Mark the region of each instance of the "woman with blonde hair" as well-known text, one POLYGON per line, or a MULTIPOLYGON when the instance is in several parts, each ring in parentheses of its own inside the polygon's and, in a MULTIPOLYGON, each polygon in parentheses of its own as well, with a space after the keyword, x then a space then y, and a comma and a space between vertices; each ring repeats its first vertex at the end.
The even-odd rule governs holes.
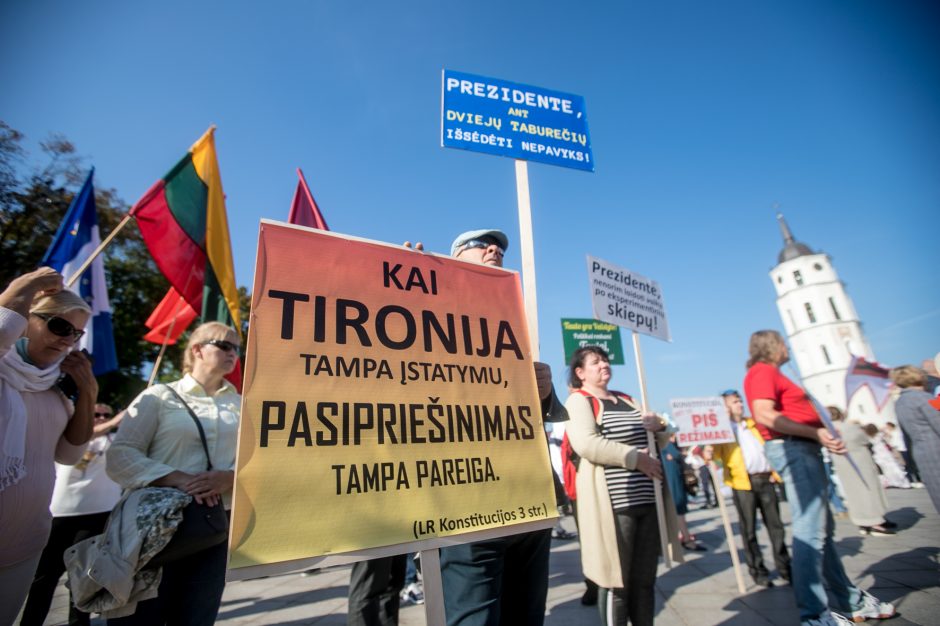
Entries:
MULTIPOLYGON (((221 323, 209 322, 198 326, 191 335, 184 355, 183 378, 167 385, 155 385, 139 395, 130 406, 107 456, 107 470, 110 477, 127 490, 150 486, 176 488, 194 497, 197 502, 213 505, 221 499, 226 509, 230 508, 234 477, 235 452, 240 409, 240 394, 224 377, 235 369, 241 340, 235 330, 221 323), (209 460, 194 418, 198 419, 204 431, 209 460), (206 470, 208 461, 213 469, 206 470)), ((163 566, 163 573, 157 597, 139 603, 131 616, 108 620, 109 624, 166 624, 209 625, 215 622, 224 589, 227 545, 222 543, 163 566)))
POLYGON ((926 372, 911 365, 905 365, 891 370, 890 374, 891 380, 902 390, 895 404, 895 411, 899 424, 912 442, 911 453, 923 481, 937 511, 940 512, 940 412, 930 404, 932 397, 924 389, 927 379, 926 372))
POLYGON ((74 464, 80 459, 92 434, 94 408, 98 390, 89 359, 82 353, 72 351, 91 315, 90 307, 77 295, 63 289, 63 277, 52 268, 44 267, 14 279, 0 295, 0 456, 0 619, 0 626, 12 624, 25 598, 50 531, 52 518, 49 508, 55 481, 55 462, 74 464), (67 374, 69 383, 59 381, 67 374))

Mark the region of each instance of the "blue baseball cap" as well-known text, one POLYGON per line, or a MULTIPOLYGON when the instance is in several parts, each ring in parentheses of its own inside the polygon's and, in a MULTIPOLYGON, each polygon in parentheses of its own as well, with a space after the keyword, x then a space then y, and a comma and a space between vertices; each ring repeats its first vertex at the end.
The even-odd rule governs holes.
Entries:
POLYGON ((479 229, 465 232, 459 235, 452 244, 451 249, 451 256, 455 256, 464 245, 471 240, 478 239, 488 236, 494 239, 501 248, 505 251, 508 247, 508 237, 502 231, 495 229, 479 229))

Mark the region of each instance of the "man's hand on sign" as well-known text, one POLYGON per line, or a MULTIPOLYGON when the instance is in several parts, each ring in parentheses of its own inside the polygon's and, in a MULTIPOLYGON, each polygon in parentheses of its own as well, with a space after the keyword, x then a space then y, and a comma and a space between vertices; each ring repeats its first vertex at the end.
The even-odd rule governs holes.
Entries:
POLYGON ((831 433, 825 428, 819 428, 817 431, 817 439, 819 443, 825 447, 832 453, 841 455, 847 452, 846 448, 842 439, 833 437, 831 433))
POLYGON ((424 251, 423 242, 416 242, 413 247, 411 241, 406 241, 402 244, 405 248, 414 249, 418 251, 424 251))
POLYGON ((642 472, 650 478, 656 480, 662 480, 663 476, 662 467, 660 461, 650 456, 645 448, 638 452, 636 459, 636 465, 635 469, 642 472))
POLYGON ((648 412, 643 415, 643 423, 646 430, 653 432, 660 432, 666 428, 666 422, 663 418, 656 414, 651 412, 648 412))
POLYGON ((536 378, 539 396, 541 400, 547 399, 550 395, 552 390, 551 371, 550 366, 541 362, 533 362, 536 378))

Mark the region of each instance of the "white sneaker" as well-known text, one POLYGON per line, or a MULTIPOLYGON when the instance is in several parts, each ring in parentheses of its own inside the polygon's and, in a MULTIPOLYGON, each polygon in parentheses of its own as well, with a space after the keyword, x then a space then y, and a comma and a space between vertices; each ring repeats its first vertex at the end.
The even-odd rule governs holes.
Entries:
POLYGON ((871 619, 887 619, 893 617, 896 613, 895 607, 891 603, 881 601, 866 591, 862 591, 862 596, 863 604, 861 608, 852 612, 851 617, 856 622, 862 622, 871 619))
POLYGON ((838 613, 827 612, 814 619, 802 620, 800 621, 801 626, 852 626, 853 622, 838 613))
POLYGON ((406 586, 401 592, 400 597, 402 604, 414 604, 419 605, 424 603, 424 595, 422 587, 417 582, 413 582, 406 586))

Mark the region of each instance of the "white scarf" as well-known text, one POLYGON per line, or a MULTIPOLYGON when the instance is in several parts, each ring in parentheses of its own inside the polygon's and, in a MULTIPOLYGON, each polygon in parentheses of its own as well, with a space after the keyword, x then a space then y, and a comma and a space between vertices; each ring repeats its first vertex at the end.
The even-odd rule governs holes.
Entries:
POLYGON ((28 417, 21 393, 45 391, 53 387, 60 375, 59 361, 45 369, 41 369, 24 361, 16 347, 12 346, 0 359, 0 435, 3 439, 0 443, 0 491, 15 484, 26 476, 25 453, 26 430, 28 417))

